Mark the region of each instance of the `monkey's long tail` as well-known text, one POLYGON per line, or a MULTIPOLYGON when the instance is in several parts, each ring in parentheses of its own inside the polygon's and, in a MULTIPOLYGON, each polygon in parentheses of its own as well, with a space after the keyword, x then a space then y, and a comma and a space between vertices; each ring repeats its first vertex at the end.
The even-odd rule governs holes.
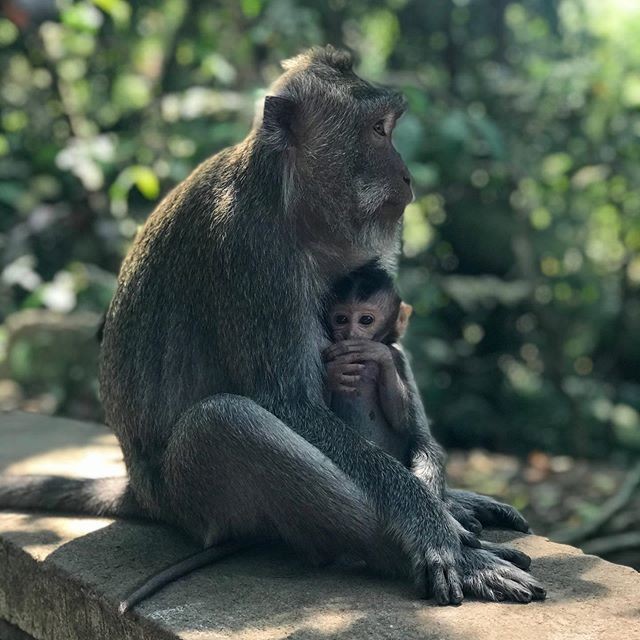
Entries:
POLYGON ((73 514, 123 518, 148 519, 133 496, 126 477, 119 477, 95 479, 79 479, 54 476, 22 475, 18 476, 0 475, 0 509, 34 510, 51 511, 73 514))
POLYGON ((204 549, 169 567, 156 574, 135 590, 120 603, 119 608, 120 613, 124 613, 140 602, 170 583, 185 575, 251 546, 253 543, 239 541, 225 543, 204 549))

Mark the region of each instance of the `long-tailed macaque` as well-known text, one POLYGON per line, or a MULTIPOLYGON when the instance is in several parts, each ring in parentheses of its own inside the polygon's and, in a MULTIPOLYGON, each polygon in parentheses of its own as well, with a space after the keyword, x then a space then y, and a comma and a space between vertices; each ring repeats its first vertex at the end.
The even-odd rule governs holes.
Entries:
MULTIPOLYGON (((412 307, 401 300, 389 272, 375 262, 367 264, 341 279, 333 286, 325 319, 328 335, 334 344, 323 351, 326 370, 326 390, 327 403, 335 414, 360 435, 410 468, 413 461, 425 456, 433 457, 441 455, 430 436, 424 413, 420 408, 418 412, 422 418, 416 419, 415 403, 420 401, 412 381, 405 377, 409 367, 399 342, 407 327, 412 307), (420 445, 422 440, 431 444, 432 450, 420 445), (338 351, 343 352, 338 356, 333 355, 338 351)), ((248 545, 230 543, 204 549, 166 568, 143 583, 121 602, 120 609, 123 613, 173 581, 193 571, 223 558, 248 545)), ((528 557, 511 552, 509 558, 519 566, 528 567, 528 557)), ((445 487, 440 477, 433 489, 442 495, 445 487)), ((426 483, 432 482, 432 478, 426 477, 426 483)), ((498 548, 499 553, 506 550, 498 548)))
MULTIPOLYGON (((396 92, 367 83, 354 73, 349 55, 329 47, 312 50, 286 62, 246 140, 207 159, 163 199, 140 232, 121 268, 116 292, 106 316, 100 362, 101 393, 107 421, 122 446, 128 475, 126 480, 11 479, 0 482, 0 506, 63 509, 111 515, 139 513, 176 526, 205 547, 258 537, 277 538, 314 562, 326 562, 347 552, 375 565, 398 556, 397 568, 412 577, 419 594, 446 605, 460 603, 464 594, 490 600, 528 601, 545 597, 538 582, 514 564, 523 558, 502 547, 484 548, 464 526, 477 522, 526 530, 527 524, 515 509, 482 496, 445 490, 439 450, 425 429, 410 469, 342 422, 324 402, 324 368, 319 347, 323 340, 323 303, 335 281, 374 259, 393 269, 402 212, 412 196, 408 170, 392 143, 392 131, 406 104, 396 92)), ((421 405, 412 390, 412 420, 423 421, 421 405)), ((350 351, 347 340, 334 356, 350 351)))
POLYGON ((408 466, 410 451, 410 430, 409 389, 401 374, 402 368, 398 366, 402 351, 398 343, 406 330, 412 307, 402 301, 394 286, 393 280, 388 271, 375 264, 368 264, 339 280, 334 287, 327 318, 330 336, 334 344, 323 351, 325 365, 329 406, 342 420, 366 439, 408 466), (349 341, 351 350, 338 356, 333 355, 345 346, 344 341, 349 341))

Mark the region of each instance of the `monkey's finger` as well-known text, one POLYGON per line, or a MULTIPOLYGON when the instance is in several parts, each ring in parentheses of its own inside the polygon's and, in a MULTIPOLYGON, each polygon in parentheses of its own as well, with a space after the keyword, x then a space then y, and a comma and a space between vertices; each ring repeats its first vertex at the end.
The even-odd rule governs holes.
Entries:
POLYGON ((454 516, 462 526, 465 529, 477 536, 482 532, 483 528, 481 523, 474 517, 467 513, 462 515, 458 514, 454 514, 454 516))
POLYGON ((487 576, 488 586, 502 595, 502 599, 522 603, 528 603, 532 600, 543 600, 546 596, 546 592, 535 580, 524 574, 530 580, 519 580, 517 576, 510 577, 496 574, 491 572, 487 576))
POLYGON ((357 374, 361 372, 365 367, 365 365, 360 363, 347 363, 335 368, 342 374, 357 374))
POLYGON ((351 363, 360 361, 362 363, 363 359, 364 350, 355 350, 348 352, 344 353, 336 354, 324 360, 327 363, 351 363))
POLYGON ((475 535, 461 527, 460 528, 459 533, 461 542, 466 546, 474 548, 481 548, 482 544, 481 542, 475 535))
POLYGON ((455 501, 447 501, 447 507, 452 516, 466 529, 476 535, 479 535, 482 531, 483 527, 479 520, 474 517, 471 511, 455 501))
POLYGON ((466 546, 474 548, 481 548, 481 543, 479 539, 472 533, 464 528, 463 525, 452 516, 450 516, 450 521, 453 525, 458 533, 461 542, 466 546))
POLYGON ((511 563, 517 567, 524 570, 529 570, 531 563, 531 558, 524 553, 511 547, 497 545, 497 544, 484 541, 482 543, 482 548, 492 553, 498 557, 511 563))
POLYGON ((470 531, 477 536, 481 533, 483 529, 482 525, 479 520, 474 517, 470 515, 465 519, 465 521, 460 523, 464 526, 464 528, 470 531))
POLYGON ((505 589, 506 593, 509 594, 509 599, 516 602, 525 603, 531 602, 535 595, 528 589, 520 585, 516 582, 505 578, 502 585, 505 589))
POLYGON ((357 392, 357 388, 355 387, 340 385, 335 386, 335 391, 342 393, 349 393, 349 394, 357 392))
POLYGON ((531 530, 527 521, 517 510, 509 505, 487 498, 480 505, 475 515, 481 521, 484 526, 491 527, 511 529, 525 533, 530 533, 531 530))
POLYGON ((353 351, 353 352, 344 354, 337 356, 332 360, 330 362, 331 365, 341 368, 348 364, 363 364, 364 360, 362 352, 353 351))
POLYGON ((463 595, 462 582, 455 568, 449 567, 446 571, 449 584, 449 591, 450 603, 454 605, 458 605, 462 603, 464 597, 463 595))
POLYGON ((443 567, 438 564, 431 564, 429 568, 429 575, 433 596, 437 604, 442 605, 446 605, 450 603, 449 585, 446 579, 443 567))
POLYGON ((345 341, 340 341, 333 344, 323 351, 323 358, 326 360, 330 360, 340 355, 341 355, 366 348, 369 341, 363 340, 343 340, 345 341))

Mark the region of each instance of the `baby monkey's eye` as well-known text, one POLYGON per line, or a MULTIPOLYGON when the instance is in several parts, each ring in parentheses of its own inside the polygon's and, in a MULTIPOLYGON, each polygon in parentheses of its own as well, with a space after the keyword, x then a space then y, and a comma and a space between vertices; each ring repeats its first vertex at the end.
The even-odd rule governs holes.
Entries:
POLYGON ((370 325, 374 322, 374 318, 372 315, 366 314, 367 315, 362 315, 359 320, 359 324, 367 326, 370 325))
POLYGON ((381 120, 375 123, 373 128, 376 133, 381 136, 386 136, 386 134, 384 126, 384 122, 385 121, 381 120))
POLYGON ((346 315, 338 314, 340 315, 336 315, 334 319, 335 323, 339 325, 343 325, 348 323, 348 318, 346 315))

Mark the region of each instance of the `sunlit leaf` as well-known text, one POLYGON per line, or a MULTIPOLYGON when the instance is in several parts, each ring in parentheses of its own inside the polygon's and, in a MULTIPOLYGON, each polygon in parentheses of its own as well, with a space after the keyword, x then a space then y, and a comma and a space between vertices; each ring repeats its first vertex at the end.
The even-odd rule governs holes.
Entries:
POLYGON ((136 166, 131 168, 133 182, 140 192, 148 199, 152 200, 158 197, 160 189, 160 186, 158 178, 150 168, 142 166, 136 166))

